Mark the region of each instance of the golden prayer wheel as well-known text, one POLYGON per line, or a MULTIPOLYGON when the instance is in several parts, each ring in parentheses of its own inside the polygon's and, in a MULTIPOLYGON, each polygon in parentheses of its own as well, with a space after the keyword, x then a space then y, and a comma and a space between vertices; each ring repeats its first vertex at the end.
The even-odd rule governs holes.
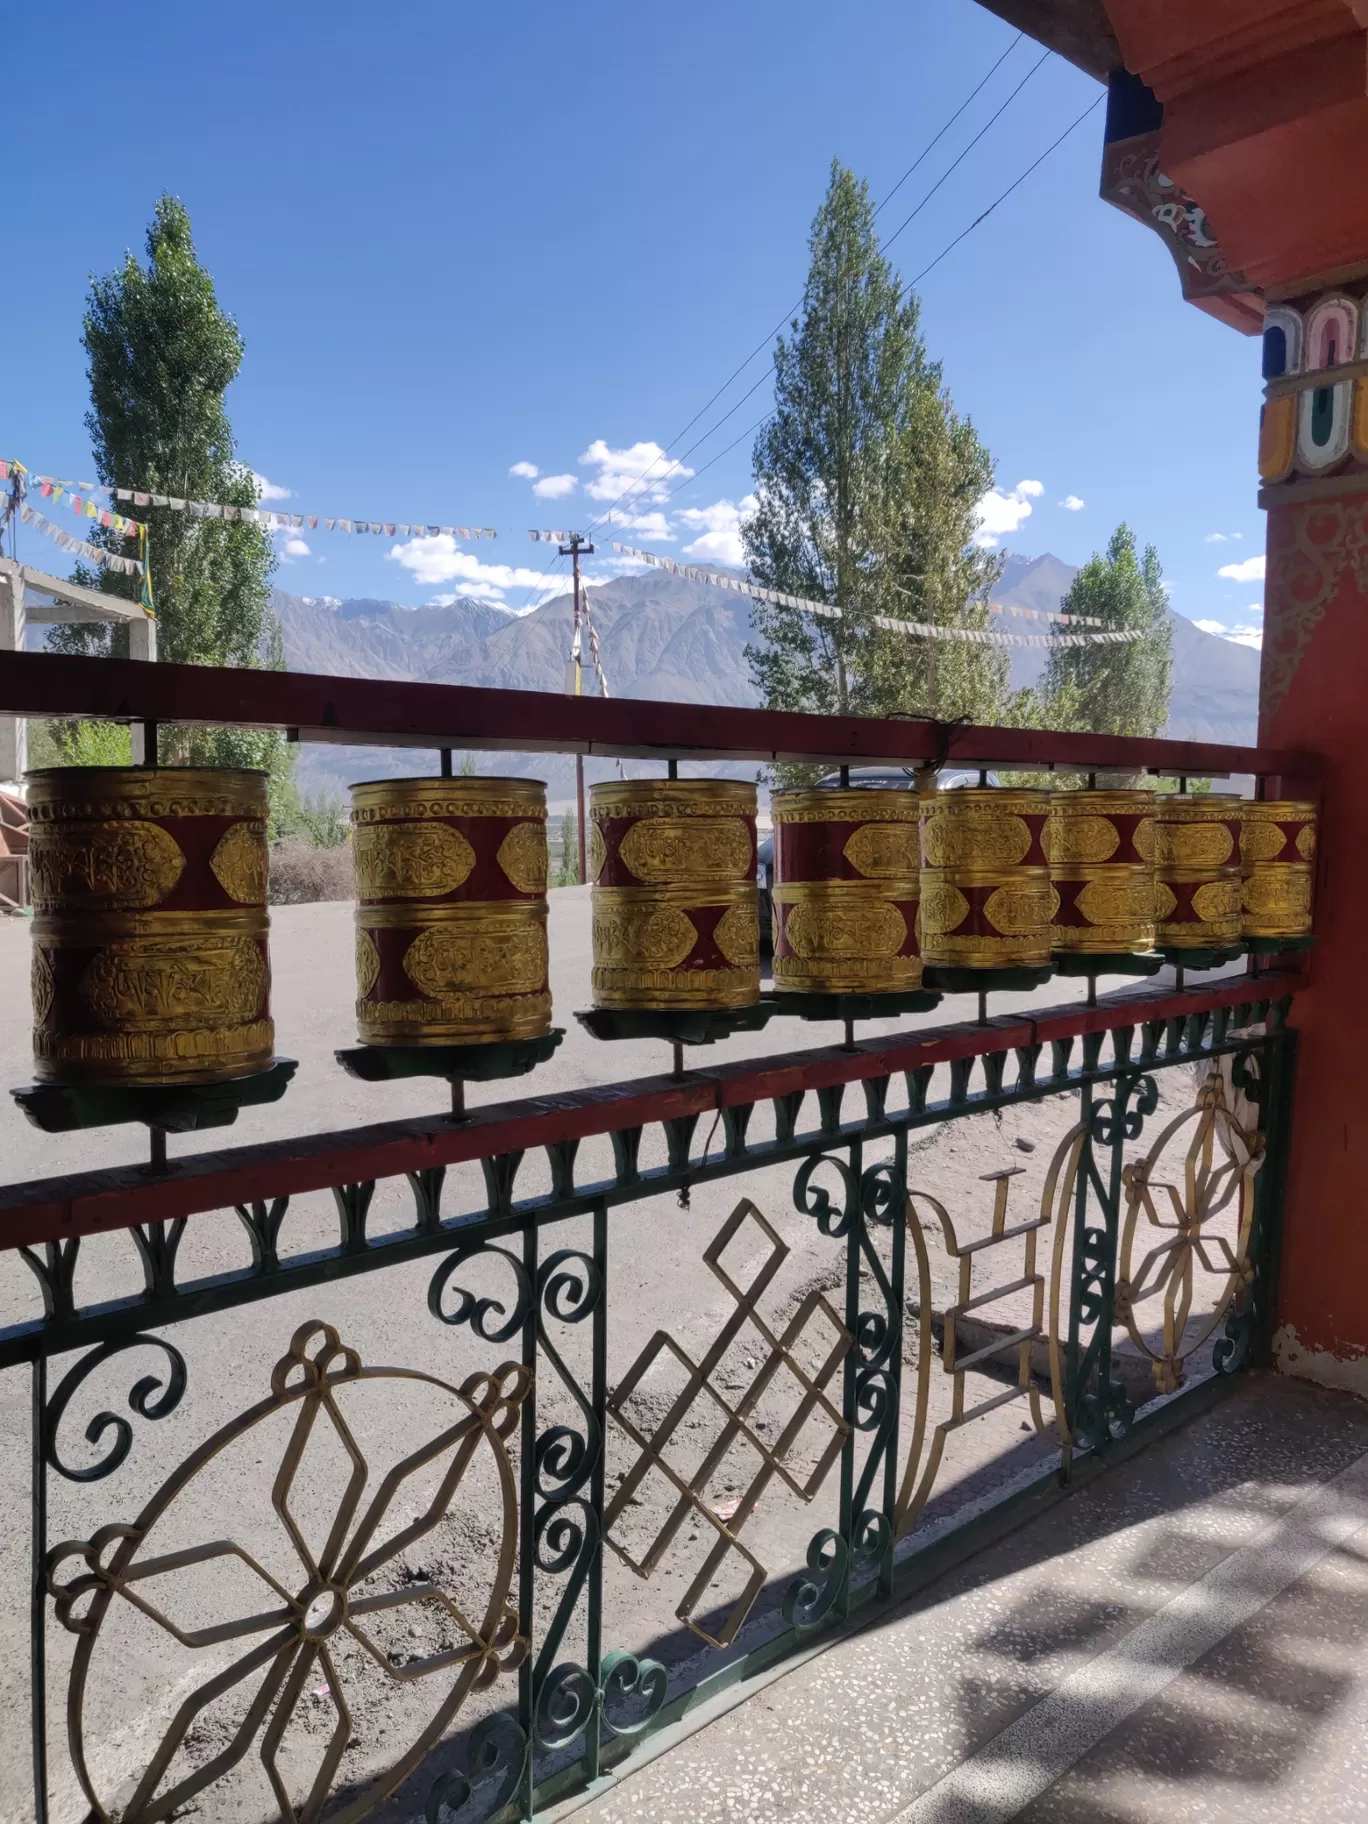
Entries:
POLYGON ((774 793, 773 973, 776 987, 790 992, 879 994, 916 990, 923 978, 916 919, 919 899, 919 799, 907 790, 822 788, 774 793))
POLYGON ((1058 896, 1053 935, 1054 950, 1071 955, 1113 955, 1151 951, 1156 941, 1155 835, 1153 790, 1101 790, 1053 793, 1046 839, 1052 884, 1058 896))
POLYGON ((368 781, 351 787, 356 910, 357 1022, 362 1043, 380 1046, 454 1046, 539 1037, 548 1031, 552 1004, 548 981, 546 804, 543 782, 503 778, 425 778, 368 781))
POLYGON ((759 997, 759 945, 754 786, 729 781, 643 781, 598 783, 591 788, 588 867, 592 884, 594 1003, 603 1007, 664 1010, 725 1010, 753 1005, 759 997))
POLYGON ((1161 947, 1181 949, 1220 949, 1238 945, 1241 934, 1241 847, 1242 801, 1231 794, 1159 794, 1155 801, 1156 903, 1157 942, 1161 947))
POLYGON ((269 1009, 267 776, 261 772, 167 768, 61 768, 28 774, 31 887, 34 909, 32 973, 35 1075, 43 1083, 154 1087, 215 1083, 264 1071, 273 1060, 274 1031, 269 1009))
POLYGON ((1242 934, 1248 937, 1271 938, 1302 937, 1311 932, 1316 841, 1316 809, 1313 804, 1293 801, 1246 801, 1243 806, 1241 847, 1242 865, 1242 934))
POLYGON ((1049 793, 1031 789, 980 787, 955 789, 921 800, 921 950, 925 965, 985 970, 1049 966, 1058 896, 1051 883, 1045 840, 1050 807, 1049 793))

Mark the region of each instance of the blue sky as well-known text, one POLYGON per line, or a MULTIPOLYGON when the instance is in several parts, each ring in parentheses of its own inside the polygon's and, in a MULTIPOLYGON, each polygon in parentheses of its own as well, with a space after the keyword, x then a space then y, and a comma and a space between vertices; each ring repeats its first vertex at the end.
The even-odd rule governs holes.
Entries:
MULTIPOLYGON (((24 148, 6 206, 8 343, 0 395, 0 448, 42 473, 90 475, 80 315, 88 278, 138 250, 157 194, 170 189, 190 208, 200 253, 246 337, 246 362, 229 400, 241 456, 301 513, 498 527, 497 542, 405 541, 317 532, 279 541, 279 585, 299 594, 370 595, 416 603, 463 591, 524 608, 550 558, 525 529, 585 525, 631 485, 625 541, 673 554, 735 560, 737 515, 750 486, 750 436, 726 449, 765 409, 769 380, 690 452, 768 365, 758 359, 682 439, 677 433, 802 293, 808 227, 836 155, 884 195, 1016 35, 969 0, 757 0, 676 8, 538 0, 495 8, 412 0, 379 11, 340 0, 170 8, 131 1, 116 18, 82 8, 13 10, 7 26, 10 143, 24 148)), ((985 504, 985 532, 1013 550, 1082 562, 1123 517, 1159 548, 1176 610, 1255 643, 1262 600, 1263 521, 1255 506, 1258 345, 1184 304, 1162 243, 1096 198, 1103 121, 1100 107, 994 214, 935 266, 922 283, 924 333, 960 409, 970 414, 997 461, 997 497, 985 504)), ((1051 56, 889 248, 907 279, 921 272, 1101 91, 1051 56)), ((890 231, 917 205, 1041 55, 1026 39, 878 218, 890 231)), ((56 548, 23 527, 21 556, 51 564, 56 548)))

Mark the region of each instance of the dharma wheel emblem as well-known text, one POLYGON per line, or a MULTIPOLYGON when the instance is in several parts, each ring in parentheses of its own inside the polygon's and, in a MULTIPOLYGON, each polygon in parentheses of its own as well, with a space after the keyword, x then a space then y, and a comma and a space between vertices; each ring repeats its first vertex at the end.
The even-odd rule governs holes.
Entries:
POLYGON ((448 1729, 468 1697, 520 1663, 527 1649, 509 1601, 518 1542, 515 1479, 505 1446, 531 1382, 526 1369, 510 1362, 453 1386, 426 1373, 364 1365, 326 1324, 302 1325, 272 1375, 269 1396, 228 1423, 175 1470, 133 1523, 108 1525, 86 1540, 61 1543, 47 1557, 46 1586, 58 1621, 77 1637, 67 1695, 73 1763, 96 1820, 111 1824, 114 1800, 98 1790, 85 1745, 90 1722, 106 1729, 125 1682, 118 1644, 130 1624, 151 1629, 178 1705, 160 1733, 148 1731, 146 1757, 116 1815, 126 1824, 168 1819, 212 1787, 204 1815, 221 1817, 227 1786, 249 1775, 243 1763, 256 1750, 283 1818, 309 1824, 323 1816, 360 1714, 384 1714, 388 1689, 416 1685, 433 1693, 429 1716, 414 1732, 412 1704, 397 1711, 380 1772, 348 1772, 327 1816, 336 1824, 355 1824, 403 1782, 448 1729), (269 1459, 284 1438, 267 1512, 247 1518, 252 1550, 228 1536, 195 1542, 187 1509, 223 1511, 211 1479, 218 1464, 239 1488, 257 1485, 231 1468, 243 1449, 269 1459), (456 1600, 444 1574, 406 1572, 402 1554, 429 1538, 460 1503, 462 1522, 494 1529, 494 1565, 456 1600), (376 1477, 357 1439, 369 1406, 378 1405, 380 1432, 397 1396, 407 1411, 440 1414, 433 1432, 376 1477), (196 1747, 212 1712, 214 1752, 196 1747), (301 1730, 322 1747, 299 1754, 301 1730), (201 1566, 197 1586, 184 1578, 201 1566))

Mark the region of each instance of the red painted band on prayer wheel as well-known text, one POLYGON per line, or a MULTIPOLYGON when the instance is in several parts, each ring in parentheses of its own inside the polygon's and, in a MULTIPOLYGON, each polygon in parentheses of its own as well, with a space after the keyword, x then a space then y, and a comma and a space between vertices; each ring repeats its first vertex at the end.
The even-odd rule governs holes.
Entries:
POLYGON ((592 787, 587 862, 593 887, 593 996, 599 1006, 664 1010, 723 1010, 753 1005, 759 997, 758 895, 756 877, 755 786, 724 781, 642 781, 600 783, 592 787))
POLYGON ((123 1086, 213 1084, 268 1068, 274 1049, 267 936, 267 776, 263 773, 212 769, 62 768, 28 774, 31 879, 34 910, 32 973, 35 1073, 40 1082, 123 1086))
POLYGON ((1053 793, 1046 842, 1050 860, 1050 880, 1059 898, 1054 924, 1054 948, 1068 954, 1126 954, 1153 950, 1156 932, 1154 792, 1143 790, 1090 790, 1053 793))
POLYGON ((545 785, 535 780, 460 777, 381 780, 351 787, 356 889, 357 1020, 361 1040, 370 1045, 444 1046, 538 1037, 549 1029, 551 1009, 546 928, 547 863, 545 785))
POLYGON ((919 801, 914 792, 879 788, 822 788, 773 794, 774 852, 773 914, 775 987, 790 992, 896 993, 917 989, 923 979, 917 924, 919 897, 919 801))
POLYGON ((921 800, 921 950, 925 965, 988 970, 1049 965, 1051 955, 1054 913, 1059 899, 1051 885, 1045 843, 1050 797, 1042 791, 992 787, 958 788, 921 800))
POLYGON ((1242 874, 1242 935, 1249 937, 1273 938, 1306 936, 1311 933, 1316 845, 1316 806, 1305 801, 1244 801, 1241 842, 1242 874))
POLYGON ((1238 944, 1241 934, 1241 865, 1242 801, 1231 794, 1161 794, 1156 797, 1156 913, 1158 945, 1165 947, 1199 949, 1223 948, 1238 944))

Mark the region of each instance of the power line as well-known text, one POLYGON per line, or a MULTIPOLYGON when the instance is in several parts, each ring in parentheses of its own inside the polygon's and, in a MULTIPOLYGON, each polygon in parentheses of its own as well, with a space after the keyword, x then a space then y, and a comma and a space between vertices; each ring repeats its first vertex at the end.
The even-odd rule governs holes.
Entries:
MULTIPOLYGON (((1026 35, 1019 31, 1007 48, 874 209, 875 218, 963 114, 1026 35)), ((697 412, 670 441, 671 445, 678 443, 760 353, 767 348, 803 302, 801 295, 697 412)), ((881 245, 880 252, 896 238, 979 141, 1044 62, 1053 53, 1045 51, 1007 99, 895 232, 881 245)), ((709 438, 767 378, 763 374, 733 406, 681 456, 674 459, 659 480, 663 480, 709 438)), ((613 511, 638 489, 664 457, 665 451, 610 504, 593 526, 605 523, 613 511)))
POLYGON ((920 212, 969 154, 981 141, 1015 98, 1054 52, 1046 50, 996 111, 898 227, 880 244, 880 253, 884 252, 920 212))
POLYGON ((1041 153, 1037 159, 958 235, 919 273, 904 287, 904 291, 910 290, 917 285, 964 239, 971 233, 1049 157, 1105 99, 1105 95, 1100 95, 1041 153))
POLYGON ((1022 41, 1025 34, 1019 31, 1016 36, 971 93, 897 181, 874 210, 874 218, 878 216, 906 181, 910 177, 988 83, 991 78, 1022 41))

